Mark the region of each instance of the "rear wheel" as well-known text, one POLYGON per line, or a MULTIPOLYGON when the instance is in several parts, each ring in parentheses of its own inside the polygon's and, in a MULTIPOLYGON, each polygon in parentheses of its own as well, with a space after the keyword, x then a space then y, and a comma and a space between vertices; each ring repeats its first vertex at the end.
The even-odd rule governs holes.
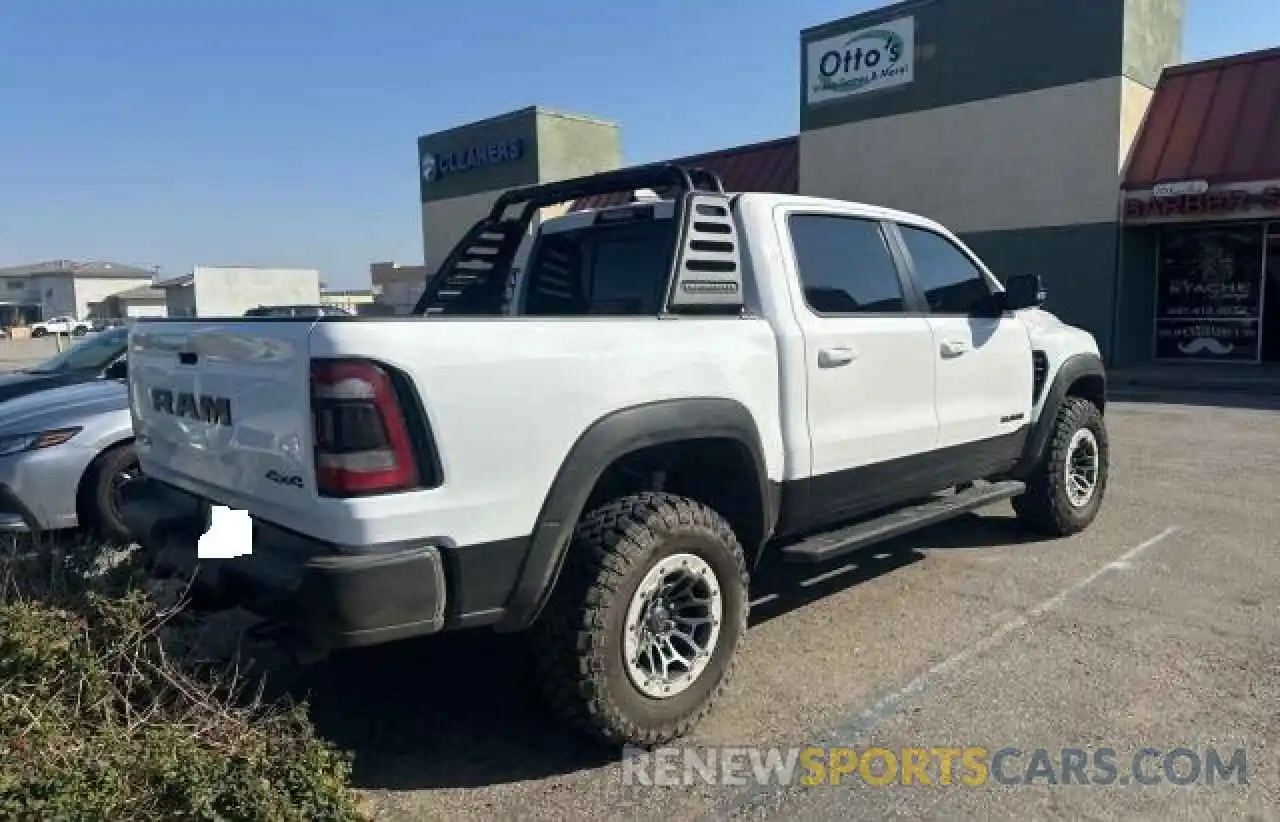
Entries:
POLYGON ((42 337, 48 335, 47 329, 40 327, 32 329, 31 336, 34 338, 42 337))
POLYGON ((678 738, 693 728, 709 710, 729 680, 738 643, 746 629, 748 606, 747 574, 744 553, 729 524, 718 513, 697 501, 664 493, 640 493, 610 502, 586 515, 577 528, 557 586, 535 629, 535 661, 542 691, 554 710, 573 725, 604 743, 654 746, 678 738))
POLYGON ((1067 397, 1059 409, 1045 454, 1028 479, 1026 492, 1013 500, 1014 509, 1021 521, 1037 532, 1050 536, 1066 536, 1085 530, 1097 516, 1105 492, 1109 466, 1109 446, 1107 432, 1101 412, 1092 402, 1080 397, 1067 397))
POLYGON ((106 539, 114 542, 125 543, 132 541, 132 537, 121 516, 119 507, 120 490, 126 482, 139 476, 139 463, 132 442, 108 449, 97 458, 91 467, 82 490, 81 513, 84 524, 106 539))

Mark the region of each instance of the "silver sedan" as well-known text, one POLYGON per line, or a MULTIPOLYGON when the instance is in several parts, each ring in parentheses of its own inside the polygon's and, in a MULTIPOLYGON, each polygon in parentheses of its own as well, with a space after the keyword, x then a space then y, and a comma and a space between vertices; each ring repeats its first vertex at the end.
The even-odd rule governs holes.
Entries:
POLYGON ((0 403, 0 532, 37 532, 86 526, 94 528, 110 540, 128 540, 128 533, 118 513, 117 491, 122 483, 138 473, 138 461, 134 449, 127 383, 119 379, 99 379, 91 382, 48 389, 0 403))

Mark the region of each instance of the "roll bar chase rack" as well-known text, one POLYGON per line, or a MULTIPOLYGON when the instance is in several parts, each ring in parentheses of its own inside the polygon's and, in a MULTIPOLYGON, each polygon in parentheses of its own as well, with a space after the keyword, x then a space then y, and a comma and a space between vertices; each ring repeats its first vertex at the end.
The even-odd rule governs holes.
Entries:
POLYGON ((718 175, 708 169, 657 163, 509 190, 498 197, 489 214, 475 223, 456 245, 427 284, 414 309, 414 314, 452 314, 493 315, 501 313, 507 299, 512 263, 540 208, 586 197, 643 189, 672 190, 678 239, 668 279, 664 313, 740 313, 743 308, 743 284, 739 238, 731 213, 731 202, 718 175), (518 216, 509 219, 507 212, 520 205, 518 216))

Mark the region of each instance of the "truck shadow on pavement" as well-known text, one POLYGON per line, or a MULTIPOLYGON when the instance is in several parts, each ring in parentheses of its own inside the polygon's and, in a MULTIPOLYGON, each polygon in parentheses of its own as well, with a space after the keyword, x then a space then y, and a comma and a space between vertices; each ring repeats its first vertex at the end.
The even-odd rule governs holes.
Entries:
MULTIPOLYGON (((353 783, 365 790, 419 790, 481 787, 566 774, 618 761, 621 751, 592 744, 565 728, 543 707, 529 672, 529 649, 523 636, 472 631, 340 653, 319 664, 291 671, 276 687, 308 700, 319 734, 354 754, 353 783)), ((969 515, 825 564, 802 566, 767 564, 761 568, 753 585, 752 625, 776 618, 829 595, 921 561, 928 551, 1008 546, 1031 541, 1009 517, 969 515)))

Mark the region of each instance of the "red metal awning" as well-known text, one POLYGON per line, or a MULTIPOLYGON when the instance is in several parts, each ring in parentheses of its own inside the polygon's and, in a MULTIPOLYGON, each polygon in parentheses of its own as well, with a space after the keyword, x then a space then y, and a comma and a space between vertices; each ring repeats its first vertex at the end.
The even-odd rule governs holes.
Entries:
MULTIPOLYGON (((727 191, 760 191, 784 193, 798 193, 799 148, 797 136, 780 139, 671 160, 682 165, 703 167, 719 174, 727 191)), ((626 192, 582 198, 574 202, 571 211, 623 204, 631 199, 626 192)))
POLYGON ((1280 48, 1172 67, 1162 74, 1128 164, 1123 185, 1126 190, 1148 189, 1161 182, 1196 180, 1215 186, 1280 179, 1280 48))

